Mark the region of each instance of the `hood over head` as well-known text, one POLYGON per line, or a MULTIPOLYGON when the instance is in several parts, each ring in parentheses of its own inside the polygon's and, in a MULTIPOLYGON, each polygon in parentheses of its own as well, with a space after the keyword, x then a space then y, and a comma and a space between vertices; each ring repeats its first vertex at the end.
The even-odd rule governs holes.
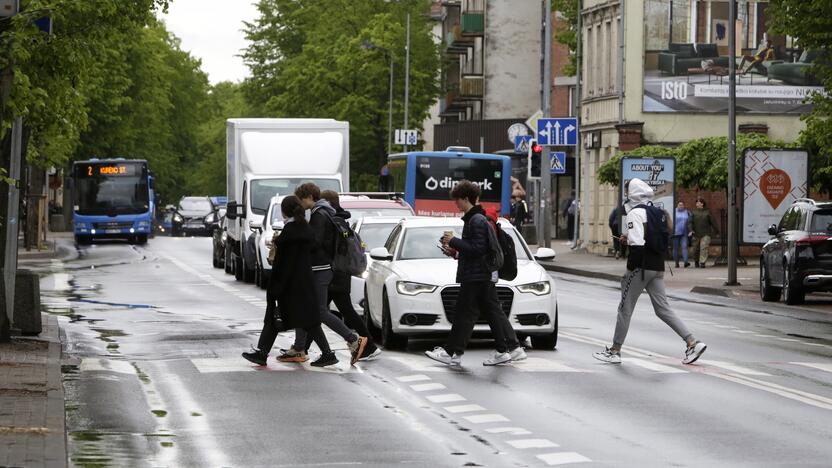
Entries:
POLYGON ((626 210, 628 212, 637 206, 652 201, 654 196, 654 191, 647 183, 640 179, 634 178, 629 181, 627 197, 628 195, 628 201, 626 204, 626 210))
POLYGON ((322 209, 326 210, 332 217, 336 214, 336 210, 332 207, 328 201, 322 198, 316 201, 314 205, 313 210, 322 209))

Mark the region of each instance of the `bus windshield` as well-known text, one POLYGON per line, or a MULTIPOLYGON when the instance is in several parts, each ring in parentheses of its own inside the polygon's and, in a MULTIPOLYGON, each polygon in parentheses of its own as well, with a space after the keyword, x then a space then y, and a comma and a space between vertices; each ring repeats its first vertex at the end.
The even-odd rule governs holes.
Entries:
POLYGON ((269 207, 271 198, 278 195, 284 196, 293 194, 298 185, 308 182, 313 182, 322 190, 333 190, 337 192, 341 192, 341 185, 339 180, 335 179, 285 178, 275 178, 273 179, 260 179, 251 181, 251 211, 256 214, 265 215, 269 207))
POLYGON ((148 177, 146 166, 142 163, 116 162, 103 162, 101 163, 86 163, 76 164, 75 171, 76 212, 83 215, 101 215, 140 214, 148 212, 150 202, 149 198, 148 177))

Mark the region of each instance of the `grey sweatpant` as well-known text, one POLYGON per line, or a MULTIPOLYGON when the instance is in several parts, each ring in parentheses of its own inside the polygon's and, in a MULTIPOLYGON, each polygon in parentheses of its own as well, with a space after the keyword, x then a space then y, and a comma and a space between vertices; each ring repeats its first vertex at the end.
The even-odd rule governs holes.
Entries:
POLYGON ((624 342, 629 328, 631 318, 637 301, 643 290, 646 290, 650 298, 656 315, 669 326, 685 341, 692 339, 692 335, 684 324, 669 307, 667 299, 663 280, 664 272, 645 270, 637 269, 632 271, 628 270, 622 278, 621 283, 621 301, 619 305, 616 326, 613 341, 613 348, 620 349, 624 342))

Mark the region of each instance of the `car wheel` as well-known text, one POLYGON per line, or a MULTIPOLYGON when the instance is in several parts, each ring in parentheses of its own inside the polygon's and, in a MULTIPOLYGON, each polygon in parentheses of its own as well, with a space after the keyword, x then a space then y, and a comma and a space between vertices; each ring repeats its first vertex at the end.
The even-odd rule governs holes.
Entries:
POLYGON ((406 348, 408 339, 406 336, 399 335, 393 332, 389 308, 389 303, 386 292, 383 294, 381 344, 387 349, 402 349, 406 348))
POLYGON ((784 265, 784 275, 783 290, 784 302, 789 305, 795 305, 803 303, 805 299, 805 291, 797 284, 793 283, 793 279, 788 267, 788 265, 784 265))
POLYGON ((148 236, 146 235, 141 235, 137 237, 137 242, 139 245, 143 245, 147 244, 148 238, 148 236))
POLYGON ((554 328, 553 332, 546 335, 531 336, 532 345, 534 349, 547 350, 552 350, 557 347, 558 335, 558 311, 556 305, 554 328))
POLYGON ((367 296, 367 289, 365 285, 364 292, 364 299, 363 316, 365 323, 366 327, 375 341, 380 341, 380 330, 374 323, 372 319, 367 296))
POLYGON ((245 262, 244 257, 241 262, 243 269, 242 274, 242 278, 245 283, 253 283, 255 279, 255 268, 248 268, 248 266, 245 262))
POLYGON ((761 257, 760 262, 760 282, 759 286, 761 299, 767 302, 778 301, 781 295, 781 288, 771 286, 767 268, 763 259, 761 257))
POLYGON ((233 274, 233 256, 231 252, 229 247, 226 245, 224 249, 223 248, 224 254, 224 269, 227 274, 233 274))
POLYGON ((234 263, 234 275, 236 280, 241 281, 243 280, 243 261, 242 257, 238 256, 235 254, 233 255, 234 263))
POLYGON ((214 268, 222 268, 219 257, 217 254, 216 248, 215 246, 212 250, 212 264, 214 268))

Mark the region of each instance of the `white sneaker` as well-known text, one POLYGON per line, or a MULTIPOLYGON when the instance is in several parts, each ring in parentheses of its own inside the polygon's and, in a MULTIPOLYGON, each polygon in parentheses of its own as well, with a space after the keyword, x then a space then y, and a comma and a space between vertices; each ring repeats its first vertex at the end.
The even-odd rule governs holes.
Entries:
POLYGON ((461 361, 461 357, 456 355, 452 356, 448 354, 446 350, 440 346, 436 346, 433 350, 425 351, 425 355, 430 358, 441 363, 448 365, 458 365, 461 361), (454 364, 454 358, 456 358, 456 364, 454 364))
POLYGON ((685 364, 691 364, 694 362, 703 354, 707 347, 703 342, 697 341, 694 345, 687 348, 685 353, 685 357, 682 362, 685 364))
POLYGON ((523 347, 519 346, 510 352, 510 356, 512 361, 521 361, 527 359, 527 355, 523 347))
POLYGON ((506 352, 501 353, 497 351, 494 351, 491 357, 483 361, 483 366, 494 366, 510 362, 512 359, 510 354, 506 352))
POLYGON ((379 358, 382 352, 380 348, 375 348, 377 349, 370 354, 359 358, 359 361, 365 362, 367 361, 371 361, 375 360, 379 358))
POLYGON ((620 352, 614 351, 607 347, 603 352, 599 352, 593 353, 593 357, 601 361, 609 363, 620 364, 621 360, 620 352))

